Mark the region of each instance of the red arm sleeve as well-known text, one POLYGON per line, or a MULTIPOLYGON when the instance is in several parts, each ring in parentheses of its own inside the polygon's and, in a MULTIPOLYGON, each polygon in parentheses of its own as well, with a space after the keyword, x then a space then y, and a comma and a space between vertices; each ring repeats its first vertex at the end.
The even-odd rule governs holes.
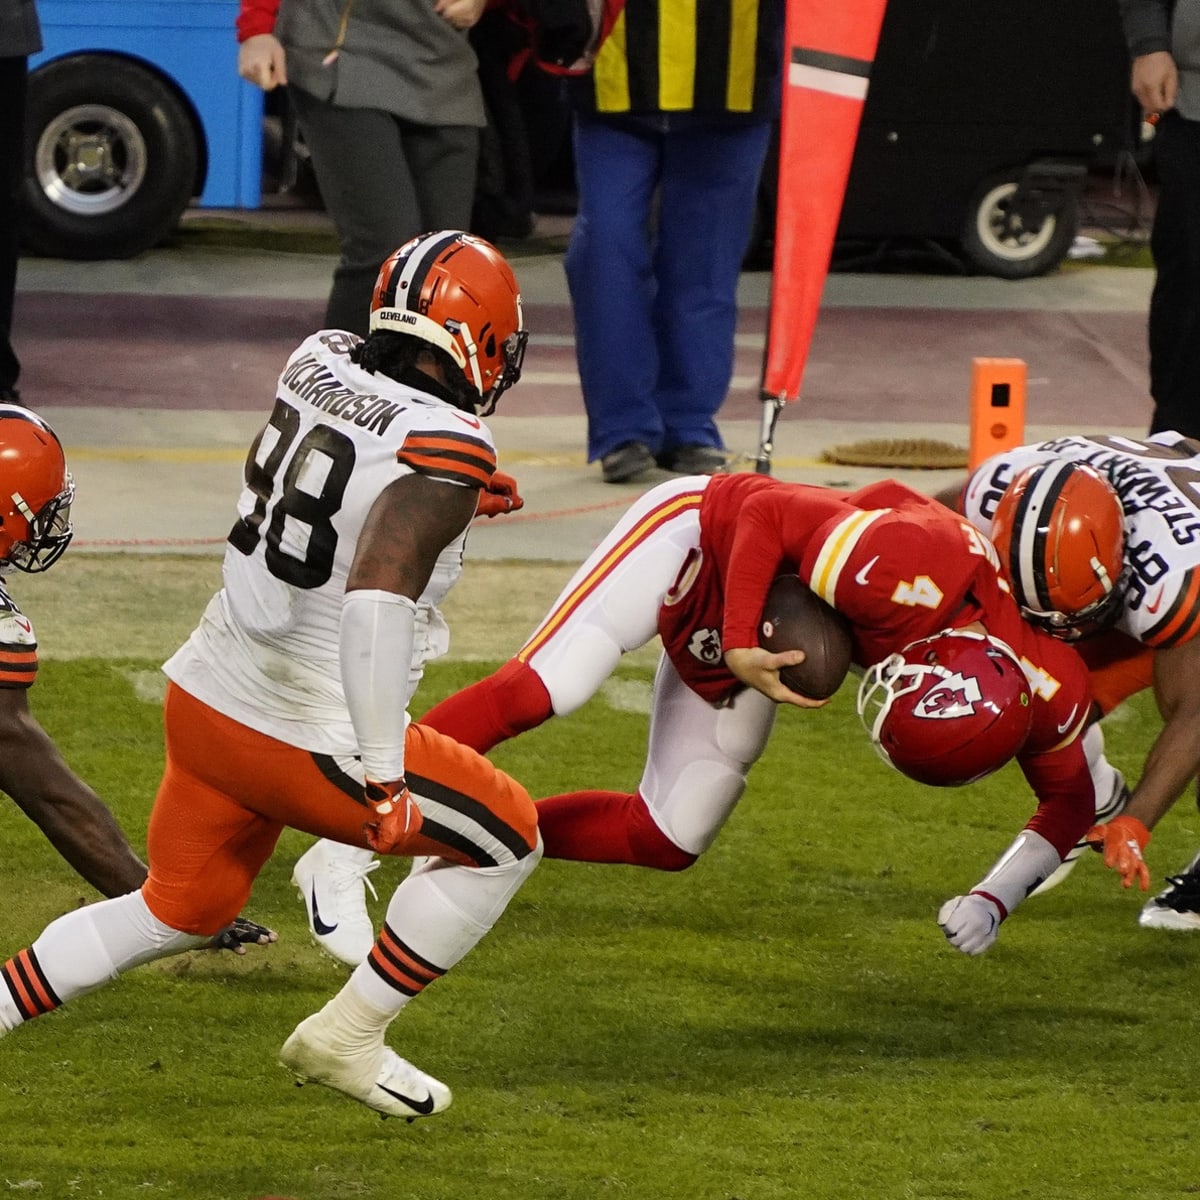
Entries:
POLYGON ((1095 819, 1095 792, 1083 749, 1083 737, 1076 737, 1069 745, 1046 753, 1018 757, 1019 764, 1038 801, 1038 808, 1024 827, 1040 834, 1063 856, 1082 838, 1095 819))
POLYGON ((241 0, 239 13, 236 22, 237 40, 240 44, 252 36, 273 33, 280 0, 241 0))
POLYGON ((769 584, 785 565, 796 571, 813 533, 833 517, 853 512, 842 494, 825 489, 798 486, 765 489, 751 496, 741 507, 725 575, 725 609, 721 643, 725 649, 757 646, 758 625, 769 584))
POLYGON ((1033 724, 1024 752, 1016 758, 1037 799, 1038 808, 1026 826, 1045 838, 1063 855, 1080 840, 1095 820, 1095 788, 1087 763, 1082 736, 1092 704, 1087 667, 1074 648, 1034 629, 1018 618, 1006 629, 997 630, 1017 652, 1034 692, 1033 724))

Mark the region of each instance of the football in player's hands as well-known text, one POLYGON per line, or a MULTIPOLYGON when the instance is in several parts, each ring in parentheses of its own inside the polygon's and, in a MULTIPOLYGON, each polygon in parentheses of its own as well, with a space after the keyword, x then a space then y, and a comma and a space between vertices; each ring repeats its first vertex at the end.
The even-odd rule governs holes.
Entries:
POLYGON ((780 678, 786 687, 810 699, 826 699, 834 694, 846 676, 851 663, 852 645, 849 627, 844 617, 818 597, 795 575, 781 575, 774 580, 769 588, 759 628, 759 642, 763 648, 774 653, 795 649, 804 650, 806 657, 802 663, 781 669, 780 678))

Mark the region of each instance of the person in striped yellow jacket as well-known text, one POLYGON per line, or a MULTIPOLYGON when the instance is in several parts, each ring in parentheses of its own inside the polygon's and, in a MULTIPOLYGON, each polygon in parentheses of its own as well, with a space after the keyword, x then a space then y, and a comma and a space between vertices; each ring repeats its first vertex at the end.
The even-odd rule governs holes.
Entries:
POLYGON ((783 38, 783 0, 629 0, 588 75, 570 80, 579 207, 565 262, 574 314, 578 363, 588 418, 588 461, 601 460, 603 479, 614 484, 636 480, 657 466, 683 474, 713 474, 727 464, 716 416, 732 378, 738 276, 752 230, 759 180, 779 105, 783 38))

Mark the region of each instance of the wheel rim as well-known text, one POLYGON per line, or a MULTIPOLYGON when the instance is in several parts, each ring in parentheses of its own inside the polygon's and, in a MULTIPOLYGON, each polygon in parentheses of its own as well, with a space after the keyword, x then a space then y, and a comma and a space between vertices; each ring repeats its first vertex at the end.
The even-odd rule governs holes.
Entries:
POLYGON ((976 232, 983 248, 997 258, 1013 261, 1020 261, 1035 257, 1047 248, 1056 233, 1057 221, 1053 214, 1048 214, 1035 232, 1025 227, 1012 203, 1018 187, 1017 182, 1007 182, 992 188, 984 197, 976 210, 976 232))
POLYGON ((111 212, 125 204, 141 185, 146 177, 148 157, 146 143, 137 125, 122 112, 106 105, 92 104, 73 107, 62 112, 44 128, 35 148, 35 169, 41 190, 56 207, 81 216, 94 216, 111 212))

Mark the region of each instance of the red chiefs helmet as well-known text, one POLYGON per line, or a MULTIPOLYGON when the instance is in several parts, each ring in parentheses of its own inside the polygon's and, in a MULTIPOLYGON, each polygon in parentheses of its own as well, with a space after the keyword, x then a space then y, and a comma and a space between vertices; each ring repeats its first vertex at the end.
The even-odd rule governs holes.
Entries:
POLYGON ((1056 460, 1026 468, 1007 488, 997 504, 992 533, 1003 571, 1027 620, 1063 640, 1073 640, 1103 630, 1119 616, 1122 595, 1119 583, 1124 564, 1124 516, 1120 500, 1111 485, 1093 467, 1064 460, 1056 460))
POLYGON ((500 252, 487 241, 460 231, 444 231, 416 236, 397 250, 383 263, 374 288, 369 321, 370 331, 383 330, 411 334, 447 352, 482 399, 475 409, 481 417, 492 412, 501 394, 519 380, 528 334, 522 327, 522 302, 515 276, 500 252))
POLYGON ((857 696, 858 711, 880 756, 893 767, 912 779, 933 786, 956 786, 972 782, 1001 767, 1019 751, 1031 730, 1032 698, 1029 681, 1010 647, 992 636, 965 630, 948 630, 913 643, 870 668, 863 677, 857 696))
POLYGON ((14 405, 0 405, 0 562, 30 573, 44 571, 62 555, 73 535, 69 517, 74 487, 59 440, 50 427, 33 413, 14 405))

